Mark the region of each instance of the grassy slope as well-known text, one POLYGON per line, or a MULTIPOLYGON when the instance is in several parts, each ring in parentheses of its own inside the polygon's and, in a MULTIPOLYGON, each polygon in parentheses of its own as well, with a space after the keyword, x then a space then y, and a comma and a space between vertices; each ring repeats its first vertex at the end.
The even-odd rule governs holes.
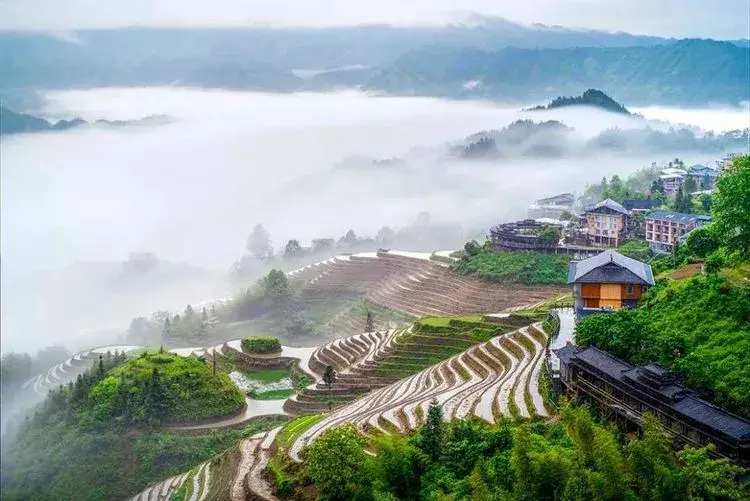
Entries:
POLYGON ((393 350, 381 362, 376 372, 377 376, 398 377, 405 377, 418 372, 466 350, 475 344, 486 341, 495 336, 515 330, 517 321, 524 325, 534 321, 533 315, 526 318, 514 316, 507 325, 483 322, 482 315, 470 314, 451 317, 426 317, 417 321, 412 333, 405 332, 396 338, 393 350))
POLYGON ((471 275, 488 281, 508 283, 541 284, 566 284, 570 256, 561 255, 534 253, 517 253, 483 250, 473 256, 467 257, 456 262, 453 267, 456 273, 462 275, 471 275))

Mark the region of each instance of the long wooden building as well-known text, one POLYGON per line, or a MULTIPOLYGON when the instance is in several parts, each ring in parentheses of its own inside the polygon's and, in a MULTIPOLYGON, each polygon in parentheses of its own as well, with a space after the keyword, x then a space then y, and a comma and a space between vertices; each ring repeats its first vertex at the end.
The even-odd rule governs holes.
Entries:
POLYGON ((568 345, 553 351, 560 361, 560 381, 563 387, 580 397, 590 401, 626 425, 639 426, 643 414, 647 412, 657 417, 666 429, 677 441, 699 447, 712 443, 716 445, 718 455, 725 457, 743 466, 750 466, 750 421, 734 415, 699 398, 696 392, 686 388, 679 383, 671 372, 654 364, 634 366, 594 346, 584 348, 568 345))

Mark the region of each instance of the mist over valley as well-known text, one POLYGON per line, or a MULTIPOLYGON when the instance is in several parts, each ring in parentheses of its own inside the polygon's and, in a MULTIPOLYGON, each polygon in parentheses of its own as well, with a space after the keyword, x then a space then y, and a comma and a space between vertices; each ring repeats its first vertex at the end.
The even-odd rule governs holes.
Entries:
POLYGON ((529 201, 559 191, 580 191, 583 185, 617 173, 621 175, 678 156, 692 162, 709 164, 725 152, 710 148, 681 151, 667 147, 649 151, 634 145, 621 149, 591 149, 587 142, 611 129, 636 133, 645 129, 669 133, 668 119, 716 131, 748 127, 746 109, 718 108, 701 124, 706 112, 652 107, 643 116, 626 116, 583 106, 525 113, 517 106, 486 102, 374 96, 358 92, 281 94, 175 88, 65 90, 48 93, 35 113, 50 120, 133 120, 158 114, 173 117, 171 122, 128 128, 83 128, 57 132, 20 134, 2 139, 3 351, 34 350, 52 343, 91 343, 92 332, 109 332, 100 341, 114 341, 132 317, 161 309, 178 309, 190 302, 231 295, 238 285, 227 282, 227 269, 241 256, 245 240, 255 224, 263 223, 278 250, 291 238, 308 243, 315 238, 338 238, 350 229, 363 236, 374 236, 383 225, 398 229, 415 221, 419 213, 429 213, 431 223, 453 227, 438 240, 413 242, 408 250, 432 251, 438 248, 459 248, 467 238, 481 236, 490 224, 522 216, 529 201), (480 131, 499 130, 519 120, 559 121, 571 131, 542 138, 545 145, 554 144, 555 155, 537 155, 527 147, 529 133, 494 157, 465 159, 454 154, 456 146, 468 143, 480 131), (123 263, 132 251, 154 252, 160 261, 160 272, 135 278, 123 274, 123 263))

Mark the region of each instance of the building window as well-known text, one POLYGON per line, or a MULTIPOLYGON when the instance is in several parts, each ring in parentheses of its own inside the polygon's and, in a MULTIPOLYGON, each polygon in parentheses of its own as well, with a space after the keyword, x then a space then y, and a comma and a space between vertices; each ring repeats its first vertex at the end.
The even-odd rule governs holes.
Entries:
POLYGON ((626 291, 627 294, 633 294, 633 285, 631 284, 627 284, 626 291))

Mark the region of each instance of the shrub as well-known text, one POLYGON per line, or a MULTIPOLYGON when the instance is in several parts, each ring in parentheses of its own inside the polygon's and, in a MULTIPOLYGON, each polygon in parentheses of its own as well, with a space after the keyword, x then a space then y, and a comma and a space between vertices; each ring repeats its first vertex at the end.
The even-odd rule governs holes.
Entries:
POLYGON ((243 349, 251 353, 264 354, 280 352, 282 348, 279 340, 274 337, 247 337, 240 342, 243 349))
POLYGON ((704 268, 706 273, 715 274, 725 266, 725 260, 722 252, 717 251, 709 255, 706 259, 704 268))

